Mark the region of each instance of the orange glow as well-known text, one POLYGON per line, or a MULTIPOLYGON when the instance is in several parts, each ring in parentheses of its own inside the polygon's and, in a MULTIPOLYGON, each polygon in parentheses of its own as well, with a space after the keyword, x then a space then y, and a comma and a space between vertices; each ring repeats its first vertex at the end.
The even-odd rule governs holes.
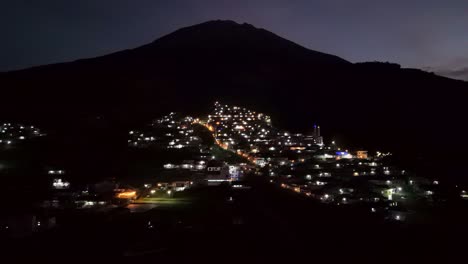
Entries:
POLYGON ((303 150, 306 148, 304 147, 290 147, 290 150, 303 150))
POLYGON ((359 150, 361 151, 357 151, 357 158, 360 159, 367 159, 368 157, 368 152, 363 150, 359 150))
POLYGON ((136 196, 136 192, 134 191, 125 191, 127 192, 118 193, 117 196, 118 198, 127 199, 135 198, 136 196))

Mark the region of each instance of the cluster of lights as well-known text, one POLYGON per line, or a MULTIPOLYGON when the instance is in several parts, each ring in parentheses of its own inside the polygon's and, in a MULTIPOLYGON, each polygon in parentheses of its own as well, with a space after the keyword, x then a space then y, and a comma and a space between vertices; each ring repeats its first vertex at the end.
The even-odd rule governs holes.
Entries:
POLYGON ((70 183, 59 178, 55 179, 54 178, 52 185, 55 189, 65 189, 69 188, 70 184, 70 183))
POLYGON ((155 141, 155 137, 146 135, 144 133, 132 130, 133 131, 129 131, 129 135, 130 139, 128 139, 128 142, 129 146, 143 146, 147 145, 151 142, 155 141))
POLYGON ((173 169, 181 169, 199 171, 204 170, 206 167, 206 162, 202 160, 197 162, 191 162, 193 161, 188 162, 188 161, 181 164, 176 164, 168 163, 163 165, 163 168, 166 169, 170 170, 173 169))
POLYGON ((39 129, 33 126, 26 126, 21 124, 9 123, 5 123, 0 126, 0 144, 10 145, 15 143, 19 141, 30 139, 35 137, 44 136, 39 129))
POLYGON ((219 146, 225 149, 231 150, 260 166, 268 166, 268 161, 263 158, 264 154, 273 155, 279 155, 285 151, 294 151, 299 154, 310 149, 313 145, 317 145, 317 137, 305 136, 301 134, 294 134, 274 128, 271 124, 271 118, 267 115, 250 110, 242 107, 226 105, 216 102, 214 111, 208 117, 207 121, 203 123, 214 135, 219 146))
MULTIPOLYGON (((268 166, 268 175, 279 178, 279 182, 283 188, 308 196, 314 197, 327 203, 332 201, 338 204, 349 204, 359 200, 369 202, 401 200, 409 199, 407 195, 416 181, 412 180, 404 185, 398 180, 398 176, 409 175, 403 170, 384 166, 385 158, 393 154, 377 151, 375 156, 368 156, 368 151, 362 150, 353 153, 340 149, 334 140, 330 146, 324 146, 319 135, 314 131, 313 137, 301 134, 294 134, 274 128, 271 124, 271 120, 267 115, 236 106, 222 105, 216 101, 214 110, 208 117, 206 121, 195 121, 204 125, 213 133, 216 142, 220 147, 234 152, 254 162, 261 167, 268 166), (375 180, 380 182, 380 186, 384 190, 378 188, 379 184, 369 181, 368 187, 374 190, 368 195, 362 195, 367 191, 351 193, 343 187, 333 191, 332 188, 337 188, 336 183, 331 184, 319 177, 331 177, 332 171, 334 175, 367 176, 381 176, 385 178, 375 180), (294 170, 307 159, 323 161, 323 166, 316 164, 304 177, 308 184, 289 184, 291 176, 288 172, 294 170), (285 156, 279 154, 283 152, 300 154, 296 160, 278 161, 285 156), (328 192, 322 195, 313 194, 323 192, 328 192), (287 169, 286 174, 281 171, 287 169)), ((406 215, 398 213, 389 218, 398 221, 406 220, 406 215)), ((383 209, 374 204, 370 211, 374 213, 383 209)), ((468 199, 468 194, 464 189, 459 195, 464 199, 468 199)), ((433 190, 425 190, 427 196, 433 195, 433 190)), ((432 185, 438 185, 439 181, 433 181, 432 185)), ((374 180, 377 177, 369 177, 374 180)), ((277 182, 273 179, 269 182, 277 182)))
POLYGON ((201 143, 201 138, 194 136, 194 132, 192 125, 196 120, 189 116, 181 118, 175 113, 171 113, 157 120, 155 120, 145 132, 135 130, 129 131, 128 136, 129 136, 128 145, 132 147, 146 147, 152 145, 158 145, 170 149, 180 149, 188 147, 199 147, 201 143), (167 129, 168 131, 164 136, 157 135, 156 130, 161 129, 167 129))

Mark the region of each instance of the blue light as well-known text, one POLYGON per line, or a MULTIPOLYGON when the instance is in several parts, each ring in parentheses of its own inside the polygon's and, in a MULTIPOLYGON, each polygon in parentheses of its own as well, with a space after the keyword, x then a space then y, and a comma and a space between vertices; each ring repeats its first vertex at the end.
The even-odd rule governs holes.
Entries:
POLYGON ((343 156, 347 155, 350 153, 343 151, 339 151, 335 153, 337 154, 335 155, 343 156))

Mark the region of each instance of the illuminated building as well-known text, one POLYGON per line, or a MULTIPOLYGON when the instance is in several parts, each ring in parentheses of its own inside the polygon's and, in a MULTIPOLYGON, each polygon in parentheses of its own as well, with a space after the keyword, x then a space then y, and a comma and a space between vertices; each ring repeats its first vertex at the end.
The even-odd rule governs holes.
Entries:
POLYGON ((314 125, 314 132, 313 136, 315 140, 315 143, 318 145, 323 145, 323 138, 320 134, 320 126, 314 125))
POLYGON ((132 190, 126 190, 121 192, 120 192, 116 194, 116 197, 120 199, 136 199, 137 195, 136 191, 132 190))
POLYGON ((223 184, 221 183, 226 182, 230 181, 229 167, 225 164, 222 162, 214 160, 213 160, 209 162, 208 163, 206 167, 205 177, 207 185, 213 186, 223 184))
MULTIPOLYGON (((193 181, 187 178, 188 179, 182 179, 185 177, 177 177, 181 179, 165 181, 159 181, 156 185, 158 189, 163 190, 172 190, 176 192, 184 191, 184 190, 188 189, 193 185, 193 181)), ((150 192, 153 194, 155 193, 155 189, 154 189, 150 192)))
POLYGON ((68 189, 70 185, 71 184, 67 181, 63 181, 62 179, 58 178, 56 179, 54 179, 52 185, 54 189, 68 189))
POLYGON ((264 159, 266 158, 258 157, 254 159, 254 163, 259 166, 262 167, 266 166, 267 165, 267 161, 264 159))
POLYGON ((352 155, 345 151, 337 151, 336 154, 336 159, 351 159, 352 157, 352 155))
POLYGON ((363 150, 359 150, 358 152, 357 150, 357 155, 356 155, 358 159, 367 159, 368 157, 368 151, 363 150))

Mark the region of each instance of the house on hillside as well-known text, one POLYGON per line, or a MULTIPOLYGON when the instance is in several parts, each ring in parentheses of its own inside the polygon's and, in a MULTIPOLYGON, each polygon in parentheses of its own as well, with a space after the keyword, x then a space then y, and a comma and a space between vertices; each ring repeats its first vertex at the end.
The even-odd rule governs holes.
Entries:
POLYGON ((212 160, 207 163, 205 174, 206 183, 211 186, 215 185, 219 185, 225 182, 226 182, 230 181, 230 177, 229 168, 225 163, 220 161, 212 160))

